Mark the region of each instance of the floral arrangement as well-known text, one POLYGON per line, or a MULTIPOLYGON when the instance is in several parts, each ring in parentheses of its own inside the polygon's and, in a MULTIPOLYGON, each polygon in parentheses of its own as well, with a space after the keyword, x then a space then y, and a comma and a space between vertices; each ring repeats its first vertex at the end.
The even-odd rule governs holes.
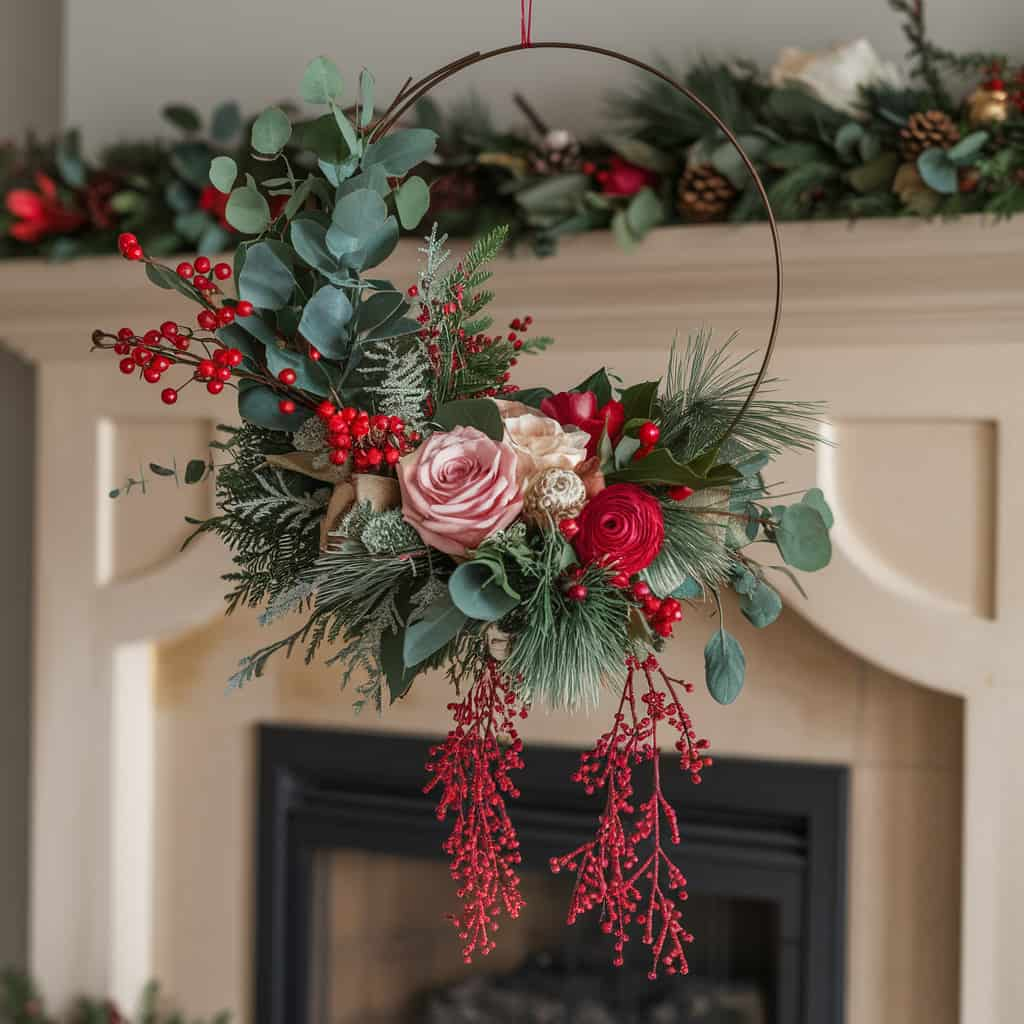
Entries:
MULTIPOLYGON (((866 39, 818 54, 787 48, 767 75, 748 63, 702 64, 676 76, 726 118, 752 156, 780 220, 986 213, 1005 218, 1024 209, 1024 68, 1003 53, 957 53, 932 44, 925 30, 923 0, 888 0, 905 17, 911 74, 880 60, 866 39), (950 73, 969 87, 952 94, 944 82, 950 73)), ((551 126, 519 96, 527 128, 499 131, 479 102, 462 103, 445 113, 427 100, 418 107, 418 124, 441 135, 439 149, 418 172, 431 184, 431 216, 450 235, 477 236, 501 224, 540 254, 549 253, 562 235, 610 228, 625 246, 633 245, 655 226, 674 223, 751 220, 763 214, 748 174, 733 152, 677 93, 650 82, 629 95, 613 97, 609 128, 594 140, 581 140, 568 128, 551 126)), ((252 234, 244 217, 233 218, 209 174, 212 160, 227 155, 260 182, 270 176, 261 152, 245 160, 232 141, 246 134, 237 105, 227 102, 212 112, 209 142, 202 137, 199 112, 176 104, 164 112, 185 137, 172 145, 133 143, 112 147, 93 166, 82 159, 74 131, 53 145, 0 149, 0 257, 43 256, 59 259, 108 250, 119 232, 136 233, 152 256, 184 251, 217 252, 236 237, 252 234)), ((320 117, 295 122, 288 152, 305 174, 337 159, 339 142, 320 117)))
MULTIPOLYGON (((686 973, 685 880, 666 850, 680 841, 677 817, 660 790, 663 746, 695 783, 713 762, 683 703, 693 686, 663 669, 659 656, 688 609, 709 601, 720 619, 705 649, 705 682, 716 701, 735 701, 745 680, 744 651, 723 624, 720 594, 731 587, 751 624, 767 627, 782 609, 768 572, 819 569, 829 562, 831 513, 819 490, 782 505, 764 474, 774 455, 818 443, 819 404, 764 398, 774 382, 705 329, 672 350, 663 378, 626 384, 604 367, 564 392, 512 383, 520 362, 551 345, 523 312, 494 328, 489 268, 508 232, 494 228, 455 260, 435 227, 426 238, 417 280, 396 285, 377 271, 397 245, 400 224, 413 231, 430 208, 429 186, 412 171, 433 156, 438 138, 423 127, 387 132, 387 113, 374 117, 371 77, 363 72, 351 115, 339 105, 343 79, 331 61, 318 57, 305 71, 302 96, 323 108, 322 134, 347 155, 299 178, 285 150, 293 131, 286 113, 273 107, 252 124, 253 147, 285 172, 261 186, 222 157, 213 170, 228 212, 258 237, 241 242, 231 264, 203 257, 165 267, 128 232, 117 243, 128 262, 142 262, 152 283, 188 296, 199 308, 194 322, 93 332, 93 346, 118 356, 118 368, 174 405, 189 388, 236 393, 241 427, 224 427, 208 458, 186 463, 183 482, 195 484, 214 473, 219 513, 196 527, 223 539, 235 556, 227 607, 260 607, 265 625, 298 614, 298 627, 244 659, 232 682, 237 687, 262 674, 271 656, 303 648, 307 662, 325 650, 361 706, 382 707, 405 696, 424 672, 443 667, 453 688, 451 732, 428 755, 426 792, 438 795, 437 817, 454 819, 447 849, 461 907, 453 916, 465 958, 493 949, 499 915, 520 913, 519 848, 508 806, 524 756, 517 728, 535 702, 573 714, 596 706, 605 688, 620 696, 613 723, 581 761, 575 780, 604 799, 595 839, 550 865, 578 875, 568 920, 600 911, 618 962, 634 927, 651 951, 651 972, 686 973), (777 549, 782 562, 762 564, 753 551, 777 549), (649 769, 649 788, 635 776, 649 769)), ((151 466, 156 475, 178 478, 178 467, 151 466)))

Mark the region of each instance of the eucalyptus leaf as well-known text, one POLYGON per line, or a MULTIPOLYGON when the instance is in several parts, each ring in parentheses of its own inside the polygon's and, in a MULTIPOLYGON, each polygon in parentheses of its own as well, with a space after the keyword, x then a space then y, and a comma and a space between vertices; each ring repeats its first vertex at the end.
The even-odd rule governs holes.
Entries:
POLYGON ((193 459, 187 463, 184 475, 184 480, 186 484, 196 484, 202 481, 206 473, 207 467, 207 463, 201 459, 193 459))
POLYGON ((458 634, 467 622, 467 616, 460 609, 456 607, 449 594, 445 593, 433 604, 428 607, 423 617, 407 626, 403 642, 403 659, 406 667, 413 667, 441 649, 458 634))
POLYGON ((948 157, 955 165, 962 166, 969 163, 978 156, 988 140, 989 136, 988 131, 978 130, 967 135, 948 150, 948 157))
POLYGON ((834 515, 824 496, 822 490, 818 488, 811 488, 804 495, 801 500, 804 504, 809 505, 818 511, 826 527, 830 529, 834 524, 834 515))
POLYGON ((758 628, 764 628, 776 621, 782 609, 782 601, 780 596, 771 586, 755 577, 755 585, 751 590, 741 596, 739 604, 742 613, 752 625, 758 628))
POLYGON ((358 249, 342 257, 342 262, 347 266, 360 271, 370 269, 381 264, 391 255, 398 243, 399 237, 399 229, 397 220, 391 216, 376 230, 370 238, 364 241, 358 249))
POLYGON ((917 167, 923 181, 934 191, 944 195, 954 195, 958 190, 958 180, 957 167, 946 151, 936 146, 922 151, 917 160, 917 167))
POLYGON ((670 596, 679 600, 693 600, 703 598, 703 589, 700 583, 692 577, 688 576, 683 581, 678 587, 673 590, 670 596))
MULTIPOLYGON (((294 124, 292 131, 292 143, 299 148, 310 151, 328 166, 342 166, 351 155, 351 151, 342 136, 332 114, 324 114, 317 118, 294 124)), ((334 185, 339 184, 325 169, 325 174, 334 185)))
POLYGON ((283 213, 286 220, 291 221, 302 209, 307 200, 314 190, 317 180, 311 176, 300 183, 285 205, 283 213))
POLYGON ((294 251, 305 264, 325 274, 333 273, 337 268, 337 260, 328 249, 326 238, 327 229, 315 220, 304 218, 293 220, 290 229, 290 238, 294 251))
POLYGON ((202 122, 198 113, 193 107, 181 104, 167 104, 162 111, 162 116, 170 123, 186 133, 197 133, 201 128, 202 122))
POLYGON ((401 224, 404 229, 411 230, 416 228, 429 209, 430 201, 430 190, 426 183, 421 177, 414 176, 407 179, 398 190, 395 196, 395 202, 401 224))
POLYGON ((339 183, 336 198, 339 201, 345 196, 360 189, 370 189, 374 191, 382 198, 386 198, 392 191, 389 177, 381 166, 373 166, 339 183))
POLYGON ((317 290, 305 305, 299 325, 299 331, 306 340, 328 358, 341 359, 347 355, 349 336, 348 326, 353 314, 352 304, 343 290, 328 284, 317 290))
POLYGON ((662 202, 651 188, 645 187, 634 195, 626 209, 625 214, 630 230, 636 238, 641 239, 653 228, 664 221, 666 216, 665 209, 662 202))
POLYGON ((415 128, 393 132, 366 147, 362 162, 364 168, 379 164, 393 177, 403 177, 416 166, 429 159, 435 152, 438 135, 429 129, 415 128))
POLYGON ((288 305, 295 288, 295 280, 290 268, 284 264, 269 242, 260 242, 249 248, 243 269, 238 281, 240 298, 251 302, 258 308, 276 310, 288 305))
POLYGON ((232 139, 240 130, 242 121, 240 108, 236 101, 226 101, 215 108, 212 114, 210 132, 215 141, 223 143, 232 139))
POLYGON ((458 566, 449 579, 449 593, 455 606, 468 617, 490 622, 501 619, 519 604, 520 599, 511 595, 503 589, 496 578, 493 566, 485 561, 468 561, 458 566))
POLYGON ((346 234, 358 240, 362 245, 371 239, 388 217, 386 205, 378 192, 372 189, 362 188, 345 195, 338 203, 333 212, 332 217, 333 224, 346 234))
POLYGON ((266 155, 275 155, 283 149, 291 137, 292 129, 290 120, 285 112, 278 107, 270 107, 265 110, 257 117, 252 126, 251 135, 252 148, 257 152, 266 155))
POLYGON ((317 56, 306 66, 301 85, 301 95, 306 102, 317 104, 327 104, 336 99, 343 93, 343 83, 341 74, 333 61, 324 56, 317 56))
POLYGON ((175 272, 169 268, 152 262, 147 262, 145 271, 147 278, 154 284, 163 289, 176 291, 195 302, 201 302, 195 289, 175 272))
POLYGON ((375 82, 374 77, 368 69, 363 68, 360 74, 359 85, 360 106, 359 115, 359 127, 364 128, 368 127, 373 120, 375 82))
POLYGON ((265 230, 270 222, 270 208, 265 198, 256 188, 246 185, 232 191, 225 208, 225 218, 232 227, 245 234, 259 234, 265 230))
POLYGON ((416 669, 406 667, 403 655, 405 629, 388 629, 382 632, 380 639, 380 664, 386 677, 391 704, 407 695, 417 674, 416 669))
POLYGON ((824 568, 831 560, 831 543, 826 524, 820 512, 809 504, 800 503, 786 507, 776 531, 776 543, 786 563, 794 568, 810 572, 824 568))
POLYGON ((504 426, 498 406, 494 401, 488 398, 467 399, 450 402, 438 407, 432 419, 442 430, 449 431, 458 426, 474 427, 495 441, 502 441, 504 434, 504 426))
POLYGON ((738 641, 723 627, 716 631, 708 642, 704 650, 706 684, 713 698, 719 703, 725 705, 733 703, 739 695, 744 684, 746 664, 744 652, 738 641))
POLYGON ((322 367, 304 355, 281 347, 277 344, 266 345, 265 354, 267 368, 275 377, 287 367, 296 372, 296 386, 320 396, 326 396, 329 392, 329 380, 322 367))
POLYGON ((209 172, 210 182, 221 192, 226 194, 230 193, 237 178, 238 171, 236 162, 229 156, 219 155, 211 161, 209 172))

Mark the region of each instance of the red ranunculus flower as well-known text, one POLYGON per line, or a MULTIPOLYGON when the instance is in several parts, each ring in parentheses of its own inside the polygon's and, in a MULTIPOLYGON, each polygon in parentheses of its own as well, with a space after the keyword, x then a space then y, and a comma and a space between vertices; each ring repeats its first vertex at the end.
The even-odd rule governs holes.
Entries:
POLYGON ((6 209, 19 220, 8 228, 10 235, 21 242, 36 243, 48 236, 68 234, 80 227, 86 218, 81 212, 64 206, 59 199, 57 186, 53 179, 38 171, 35 176, 38 193, 28 189, 14 189, 7 193, 5 200, 6 209))
POLYGON ((541 401, 541 412, 565 426, 571 425, 581 428, 591 436, 587 450, 588 458, 596 455, 603 428, 607 427, 608 435, 614 446, 621 436, 625 421, 624 407, 620 401, 611 400, 599 408, 595 392, 562 392, 541 401))
POLYGON ((654 496, 638 486, 627 483, 610 484, 586 504, 577 519, 579 530, 573 541, 578 557, 583 564, 597 563, 611 567, 630 576, 647 567, 657 555, 664 541, 664 522, 660 504, 654 496))
POLYGON ((612 156, 607 168, 597 172, 597 179, 605 195, 630 197, 641 191, 644 187, 657 185, 658 177, 654 172, 629 162, 618 156, 612 156))

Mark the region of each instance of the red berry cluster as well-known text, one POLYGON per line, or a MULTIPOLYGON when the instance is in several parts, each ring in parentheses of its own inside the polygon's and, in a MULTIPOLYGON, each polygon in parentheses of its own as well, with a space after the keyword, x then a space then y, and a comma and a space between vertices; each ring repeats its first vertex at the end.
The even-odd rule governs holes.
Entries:
POLYGON ((128 232, 122 232, 118 237, 117 242, 119 250, 124 258, 131 261, 138 261, 144 259, 144 252, 135 234, 128 232))
POLYGON ((506 799, 520 796, 509 772, 523 767, 522 744, 515 726, 516 718, 526 718, 528 708, 521 706, 512 681, 503 676, 497 663, 490 659, 462 702, 447 705, 454 715, 454 726, 443 743, 430 748, 426 769, 432 777, 424 787, 425 794, 440 786, 441 794, 436 813, 438 820, 444 820, 450 810, 456 815, 452 831, 443 848, 450 857, 450 870, 462 905, 460 913, 449 915, 463 943, 462 956, 467 964, 475 951, 485 956, 496 946, 492 936, 502 910, 515 919, 524 905, 517 868, 521 861, 517 836, 506 806, 506 799), (499 736, 507 737, 507 743, 499 743, 499 736))
MULTIPOLYGON (((375 414, 350 406, 338 408, 327 399, 317 406, 316 413, 325 426, 330 462, 338 467, 345 464, 351 456, 355 470, 359 472, 388 469, 394 467, 402 456, 411 450, 420 439, 420 433, 407 430, 406 425, 400 417, 375 414)), ((284 369, 278 376, 285 383, 294 383, 295 375, 294 370, 284 369)))
MULTIPOLYGON (((654 632, 663 638, 671 637, 675 624, 683 619, 682 604, 673 597, 660 598, 652 592, 649 585, 645 581, 639 580, 630 585, 630 594, 639 604, 641 610, 654 632)), ((621 585, 621 579, 618 575, 612 582, 621 585)))
POLYGON ((1020 112, 1024 114, 1024 67, 1019 68, 1014 75, 1012 82, 1008 84, 1005 78, 1007 70, 1003 64, 995 63, 988 68, 989 78, 983 82, 983 89, 994 92, 1007 92, 1009 100, 1020 112))
POLYGON ((584 753, 573 779, 582 784, 589 795, 603 789, 607 796, 595 838, 567 854, 551 859, 551 871, 572 870, 577 877, 568 917, 570 925, 590 910, 600 910, 602 932, 614 937, 614 965, 622 967, 629 926, 634 922, 641 927, 641 941, 651 950, 652 962, 648 978, 655 979, 660 965, 670 974, 687 974, 688 968, 683 946, 694 938, 682 926, 678 904, 686 900, 686 879, 664 851, 665 833, 674 846, 681 842, 677 816, 661 790, 658 727, 663 721, 679 734, 675 747, 680 756, 680 768, 699 784, 702 770, 712 764, 707 740, 697 738, 690 718, 680 702, 679 691, 692 692, 690 684, 668 677, 652 655, 642 662, 631 655, 626 661, 627 675, 611 730, 601 736, 593 750, 584 753), (652 790, 649 800, 634 804, 633 768, 649 761, 652 765, 652 790), (649 841, 654 849, 645 857, 640 849, 649 841), (640 886, 649 883, 646 905, 640 886))

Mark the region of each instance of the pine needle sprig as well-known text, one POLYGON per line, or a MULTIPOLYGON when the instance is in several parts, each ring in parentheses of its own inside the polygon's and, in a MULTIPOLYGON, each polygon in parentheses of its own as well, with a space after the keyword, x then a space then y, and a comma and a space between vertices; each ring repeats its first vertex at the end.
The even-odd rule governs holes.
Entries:
MULTIPOLYGON (((682 352, 673 344, 661 399, 662 442, 682 461, 691 461, 719 442, 741 408, 757 376, 756 369, 747 365, 752 353, 734 358, 729 349, 737 335, 732 335, 724 345, 713 349, 711 328, 703 328, 690 336, 682 352)), ((761 397, 780 383, 779 378, 767 378, 735 429, 731 439, 745 452, 764 452, 776 455, 787 449, 809 450, 822 440, 820 429, 824 403, 774 400, 761 397)))
POLYGON ((662 510, 665 532, 663 545, 656 558, 641 574, 658 596, 669 596, 688 579, 698 582, 703 587, 723 582, 728 578, 733 558, 727 545, 725 517, 715 512, 729 514, 730 492, 723 488, 696 492, 686 502, 662 501, 662 510))

